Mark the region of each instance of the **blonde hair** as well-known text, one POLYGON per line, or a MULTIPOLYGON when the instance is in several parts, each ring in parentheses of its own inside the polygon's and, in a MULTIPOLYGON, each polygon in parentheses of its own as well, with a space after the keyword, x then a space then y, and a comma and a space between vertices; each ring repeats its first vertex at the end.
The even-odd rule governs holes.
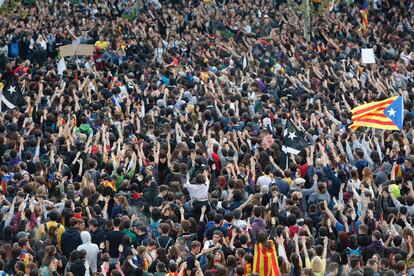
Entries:
POLYGON ((127 211, 129 207, 128 201, 127 200, 125 196, 118 196, 117 198, 118 202, 122 205, 122 209, 125 211, 127 211))
POLYGON ((318 256, 316 256, 312 258, 311 265, 312 270, 316 273, 320 273, 324 272, 321 270, 323 269, 322 264, 322 259, 318 256))
POLYGON ((37 197, 45 197, 47 195, 47 191, 45 186, 41 185, 43 186, 40 186, 37 188, 37 192, 36 193, 37 197))
POLYGON ((146 251, 146 247, 141 245, 142 246, 137 247, 138 254, 141 256, 143 256, 144 255, 146 251))

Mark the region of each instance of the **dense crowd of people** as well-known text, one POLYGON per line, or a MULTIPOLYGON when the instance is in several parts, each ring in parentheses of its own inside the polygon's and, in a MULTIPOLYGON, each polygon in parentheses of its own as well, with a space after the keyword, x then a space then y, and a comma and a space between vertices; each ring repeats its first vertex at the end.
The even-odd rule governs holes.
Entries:
POLYGON ((413 107, 414 103, 414 0, 376 0, 369 4, 369 26, 363 31, 361 17, 361 1, 336 1, 332 12, 318 9, 322 1, 311 1, 311 41, 303 37, 303 20, 297 9, 284 1, 270 0, 217 0, 53 1, 5 1, 6 15, 0 18, 0 66, 2 83, 13 75, 17 78, 24 101, 21 106, 0 113, 0 220, 0 275, 96 275, 265 276, 253 268, 256 245, 277 250, 277 263, 272 263, 272 275, 340 276, 393 276, 414 275, 413 107), (350 129, 352 108, 364 103, 385 99, 400 94, 404 99, 404 123, 401 131, 388 131, 365 128, 350 129), (297 155, 289 155, 287 166, 282 166, 284 127, 289 118, 309 145, 297 155), (95 44, 95 55, 60 58, 59 47, 68 44, 95 44), (360 48, 374 48, 376 64, 361 64, 360 48))

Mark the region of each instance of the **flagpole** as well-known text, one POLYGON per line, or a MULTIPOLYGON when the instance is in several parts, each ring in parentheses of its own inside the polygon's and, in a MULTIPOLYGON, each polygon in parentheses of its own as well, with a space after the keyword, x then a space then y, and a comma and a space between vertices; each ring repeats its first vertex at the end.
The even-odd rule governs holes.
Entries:
MULTIPOLYGON (((285 153, 286 157, 285 164, 285 169, 284 167, 285 171, 288 167, 288 160, 287 151, 285 153)), ((288 124, 289 118, 290 117, 287 117, 284 129, 284 133, 285 132, 288 124)), ((283 133, 283 139, 285 139, 284 136, 285 136, 283 133)))
POLYGON ((287 153, 285 154, 286 156, 286 165, 285 170, 288 169, 289 165, 288 167, 289 157, 287 153))
MULTIPOLYGON (((404 121, 404 101, 402 97, 401 99, 401 116, 402 120, 401 118, 402 121, 401 128, 399 128, 400 133, 401 135, 403 127, 404 121)), ((401 97, 403 96, 399 96, 401 97)))
POLYGON ((305 0, 304 3, 303 20, 303 28, 304 38, 308 41, 310 41, 310 7, 309 0, 305 0))

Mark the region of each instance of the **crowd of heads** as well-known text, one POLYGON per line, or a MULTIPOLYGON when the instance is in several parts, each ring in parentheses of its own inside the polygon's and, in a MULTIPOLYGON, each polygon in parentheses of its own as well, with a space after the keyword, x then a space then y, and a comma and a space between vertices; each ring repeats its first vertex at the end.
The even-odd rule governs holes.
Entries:
POLYGON ((362 1, 335 1, 330 12, 318 0, 311 1, 310 41, 303 36, 303 10, 293 1, 259 0, 137 0, 133 1, 4 1, 0 22, 0 58, 1 80, 5 84, 12 74, 17 78, 24 101, 21 106, 0 112, 0 175, 1 179, 0 216, 0 271, 13 275, 209 275, 229 276, 260 275, 253 271, 255 243, 277 250, 279 275, 335 276, 340 275, 398 276, 414 274, 414 191, 412 182, 414 174, 413 122, 414 94, 414 2, 410 0, 376 0, 370 3, 367 28, 362 23, 362 1), (353 108, 364 103, 386 99, 398 94, 404 98, 404 122, 401 131, 376 130, 367 128, 350 129, 353 108), (289 118, 309 145, 297 155, 286 154, 282 149, 285 124, 289 118), (60 56, 59 46, 93 44, 96 50, 92 56, 60 56), (375 64, 361 63, 361 48, 374 48, 375 64))

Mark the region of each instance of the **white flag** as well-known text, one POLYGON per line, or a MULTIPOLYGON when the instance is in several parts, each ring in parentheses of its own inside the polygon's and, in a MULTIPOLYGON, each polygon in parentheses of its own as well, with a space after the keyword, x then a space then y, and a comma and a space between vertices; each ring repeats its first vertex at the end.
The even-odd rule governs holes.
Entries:
POLYGON ((57 65, 57 67, 58 75, 62 75, 63 73, 63 71, 67 70, 66 62, 64 58, 65 57, 61 57, 57 65))
POLYGON ((243 60, 243 71, 247 66, 247 59, 244 55, 243 60))

